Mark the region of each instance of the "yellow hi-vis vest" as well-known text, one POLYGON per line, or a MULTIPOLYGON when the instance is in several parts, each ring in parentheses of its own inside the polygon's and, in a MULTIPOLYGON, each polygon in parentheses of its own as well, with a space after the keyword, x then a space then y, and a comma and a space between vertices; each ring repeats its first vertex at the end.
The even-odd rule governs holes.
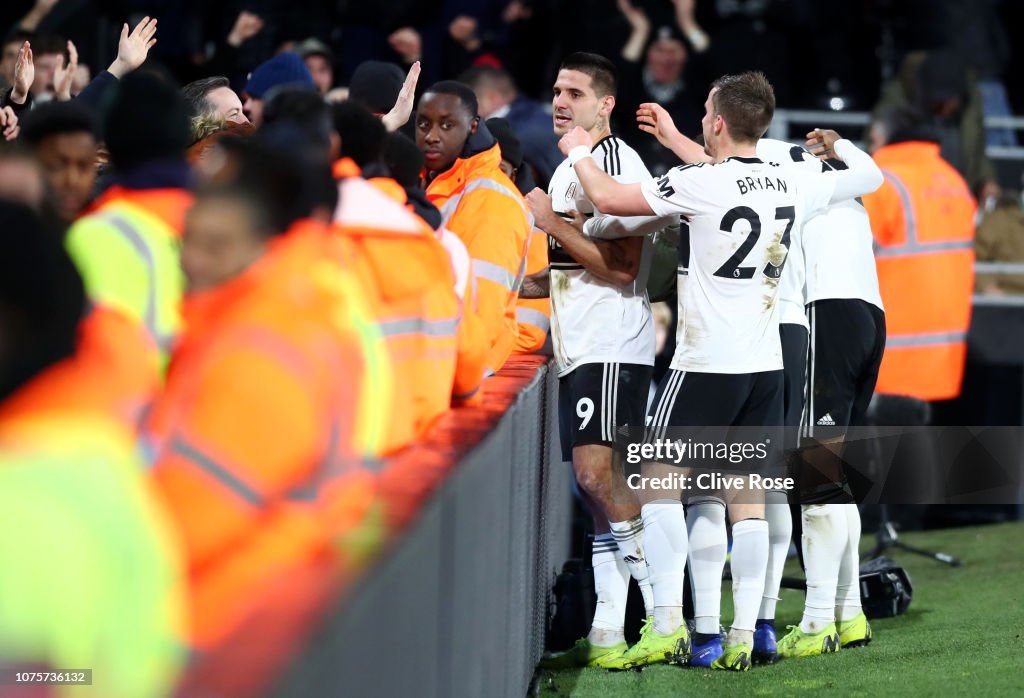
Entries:
POLYGON ((179 234, 163 218, 128 200, 115 198, 73 224, 66 235, 66 248, 82 276, 86 292, 92 301, 121 311, 142 325, 160 354, 162 368, 166 369, 170 350, 182 326, 181 303, 185 283, 180 264, 179 234))

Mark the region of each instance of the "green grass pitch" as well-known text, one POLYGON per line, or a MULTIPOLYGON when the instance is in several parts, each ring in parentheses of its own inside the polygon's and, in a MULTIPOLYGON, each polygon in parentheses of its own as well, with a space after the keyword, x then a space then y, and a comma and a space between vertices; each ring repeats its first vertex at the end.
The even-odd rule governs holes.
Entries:
MULTIPOLYGON (((868 647, 844 650, 834 655, 787 661, 741 674, 665 666, 648 667, 641 672, 612 673, 598 669, 541 671, 536 684, 540 695, 550 698, 571 696, 655 698, 689 696, 791 696, 807 695, 860 696, 1024 696, 1024 522, 905 534, 904 539, 912 545, 948 552, 964 561, 964 566, 955 569, 923 557, 895 550, 886 553, 907 569, 914 585, 914 599, 908 612, 900 617, 872 621, 874 640, 868 647)), ((783 588, 775 625, 781 639, 786 624, 799 623, 804 593, 783 588)), ((731 590, 723 588, 723 620, 731 618, 731 590)), ((788 561, 786 575, 800 574, 795 560, 788 561)), ((866 549, 873 541, 867 534, 862 540, 866 549)))

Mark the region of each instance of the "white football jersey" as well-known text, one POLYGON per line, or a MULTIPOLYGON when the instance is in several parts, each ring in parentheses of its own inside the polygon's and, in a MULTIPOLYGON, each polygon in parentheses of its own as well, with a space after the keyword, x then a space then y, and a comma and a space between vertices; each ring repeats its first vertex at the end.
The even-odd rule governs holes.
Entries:
MULTIPOLYGON (((808 324, 805 306, 805 258, 802 240, 805 226, 795 226, 791 232, 788 257, 779 284, 778 300, 779 308, 779 322, 783 324, 797 324, 807 328, 808 324)), ((760 159, 777 164, 784 169, 792 167, 806 172, 812 176, 822 170, 818 160, 799 146, 773 139, 760 139, 757 145, 757 154, 760 159), (802 153, 815 162, 804 161, 802 153)))
MULTIPOLYGON (((580 365, 588 363, 624 363, 654 365, 655 335, 646 288, 651 253, 649 240, 644 240, 640 266, 635 280, 625 287, 611 284, 589 273, 549 236, 549 250, 552 343, 559 376, 565 375, 580 365)), ((649 179, 651 175, 635 150, 615 136, 608 136, 593 146, 593 157, 597 165, 619 182, 636 183, 649 179)), ((573 210, 595 218, 602 215, 586 196, 575 172, 566 158, 554 172, 548 190, 555 212, 564 215, 573 210)), ((593 228, 588 220, 587 230, 593 228)))
MULTIPOLYGON (((860 200, 847 200, 832 204, 806 221, 799 235, 794 234, 787 263, 780 285, 779 298, 782 323, 792 322, 806 325, 805 307, 807 303, 827 299, 861 299, 882 309, 873 249, 873 237, 867 212, 860 200), (799 318, 796 307, 799 302, 799 318)), ((833 160, 825 161, 818 159, 799 145, 771 139, 761 139, 758 144, 758 156, 766 160, 777 162, 785 168, 789 163, 810 173, 826 172, 844 165, 833 160)))
POLYGON ((779 328, 778 292, 793 232, 810 215, 827 206, 835 186, 831 178, 815 177, 752 157, 731 157, 718 164, 698 164, 676 167, 662 177, 645 181, 641 190, 656 215, 680 214, 689 224, 689 268, 685 283, 680 283, 677 347, 671 368, 683 371, 735 374, 783 369, 779 328))

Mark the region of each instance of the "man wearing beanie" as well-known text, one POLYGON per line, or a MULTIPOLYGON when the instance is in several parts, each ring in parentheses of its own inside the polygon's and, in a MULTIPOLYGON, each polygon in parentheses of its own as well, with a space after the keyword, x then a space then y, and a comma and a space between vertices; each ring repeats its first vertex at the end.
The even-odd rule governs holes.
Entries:
POLYGON ((184 215, 193 200, 188 188, 189 170, 183 156, 190 142, 189 110, 177 87, 153 74, 133 73, 120 81, 102 117, 103 134, 115 171, 112 184, 70 228, 66 238, 67 249, 82 276, 90 301, 123 314, 138 329, 139 355, 146 355, 153 385, 159 385, 169 349, 181 326, 180 307, 183 285, 178 250, 184 215))
POLYGON ((378 117, 388 113, 395 104, 406 77, 399 67, 391 63, 369 60, 362 63, 355 69, 349 84, 349 99, 361 104, 378 117))
POLYGON ((261 64, 251 73, 244 91, 245 98, 243 108, 250 120, 257 128, 262 124, 263 106, 268 92, 284 86, 301 87, 312 91, 316 89, 312 76, 299 54, 288 52, 284 52, 274 56, 261 64))

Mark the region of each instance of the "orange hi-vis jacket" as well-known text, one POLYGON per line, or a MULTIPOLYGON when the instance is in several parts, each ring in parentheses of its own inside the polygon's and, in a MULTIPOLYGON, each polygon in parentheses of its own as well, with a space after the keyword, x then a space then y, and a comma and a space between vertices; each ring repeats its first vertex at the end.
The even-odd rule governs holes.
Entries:
POLYGON ((454 291, 454 279, 448 255, 425 222, 361 177, 345 176, 339 183, 339 203, 334 226, 339 242, 336 247, 339 263, 360 278, 371 309, 385 339, 396 377, 389 445, 390 452, 404 447, 423 434, 435 420, 449 409, 455 392, 475 393, 483 375, 482 357, 476 359, 476 365, 458 366, 461 305, 454 291))
POLYGON ((371 457, 379 454, 386 420, 390 418, 391 377, 382 340, 363 304, 360 283, 328 257, 326 245, 330 237, 324 225, 304 221, 273 242, 267 254, 234 280, 186 300, 187 332, 172 357, 165 390, 147 420, 155 483, 180 527, 190 569, 194 645, 203 649, 219 642, 258 604, 258 590, 293 567, 325 553, 331 540, 362 520, 371 509, 375 488, 371 457))
MULTIPOLYGON (((526 298, 518 297, 516 311, 518 325, 518 336, 514 353, 532 353, 538 351, 544 346, 549 332, 551 307, 549 298, 526 298)), ((533 229, 530 236, 525 272, 527 276, 540 272, 548 266, 547 245, 548 247, 547 235, 537 229, 533 229)))
POLYGON ((864 198, 876 244, 876 261, 881 294, 886 312, 887 340, 876 389, 878 393, 906 395, 925 400, 952 399, 960 394, 966 351, 966 337, 970 322, 974 256, 973 247, 975 204, 968 187, 956 170, 941 158, 938 143, 911 141, 884 146, 874 156, 886 179, 882 188, 864 198))
POLYGON ((518 292, 525 274, 527 246, 532 226, 526 204, 514 185, 500 169, 501 156, 499 145, 495 146, 469 158, 459 158, 449 170, 438 175, 427 187, 427 197, 441 211, 444 226, 459 236, 465 244, 472 260, 474 277, 477 283, 477 311, 485 324, 490 348, 487 361, 488 370, 499 370, 516 345, 518 334, 516 307, 518 292))
MULTIPOLYGON (((461 313, 457 335, 457 354, 455 378, 452 390, 452 404, 460 407, 480 403, 479 389, 486 366, 488 347, 485 325, 476 312, 475 282, 471 274, 471 261, 465 246, 455 234, 443 227, 436 231, 416 216, 425 234, 438 240, 448 255, 454 277, 453 289, 461 304, 461 313)), ((375 177, 367 181, 393 200, 414 214, 405 191, 394 179, 375 177)), ((336 176, 349 176, 354 163, 343 168, 335 167, 336 176)))
POLYGON ((101 413, 116 420, 121 426, 135 433, 145 409, 159 388, 158 358, 154 347, 149 344, 145 331, 135 322, 119 311, 101 306, 92 306, 79 325, 75 353, 53 365, 31 382, 32 389, 23 389, 8 400, 20 409, 31 411, 49 402, 51 395, 60 393, 62 403, 66 408, 101 413), (140 351, 140 347, 149 347, 152 351, 140 351))

